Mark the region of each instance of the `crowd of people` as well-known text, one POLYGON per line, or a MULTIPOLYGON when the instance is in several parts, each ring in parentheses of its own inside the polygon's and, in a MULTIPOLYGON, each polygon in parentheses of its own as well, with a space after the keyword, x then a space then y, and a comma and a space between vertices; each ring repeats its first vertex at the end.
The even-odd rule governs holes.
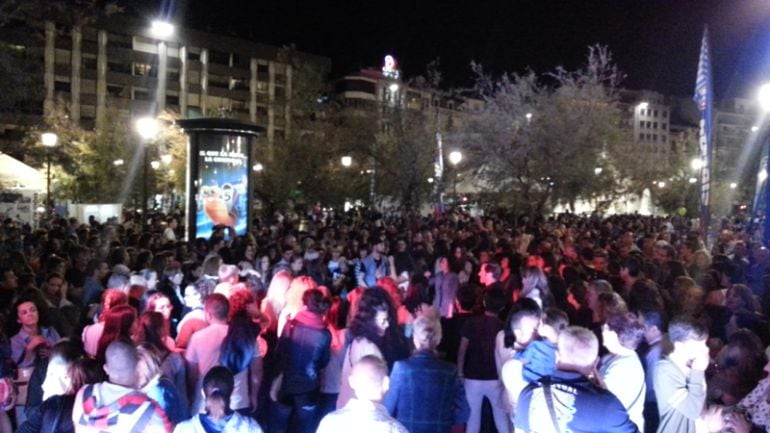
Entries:
POLYGON ((106 223, 54 217, 36 229, 7 218, 0 227, 0 311, 6 324, 0 336, 0 432, 386 432, 721 432, 740 433, 770 431, 770 366, 767 349, 770 344, 770 253, 738 220, 725 222, 709 246, 687 219, 622 214, 608 217, 565 214, 547 218, 475 217, 458 210, 440 216, 385 216, 353 211, 345 214, 277 215, 269 220, 255 220, 251 232, 238 236, 230 227, 215 227, 210 238, 182 241, 177 217, 157 215, 143 221, 134 215, 106 223))

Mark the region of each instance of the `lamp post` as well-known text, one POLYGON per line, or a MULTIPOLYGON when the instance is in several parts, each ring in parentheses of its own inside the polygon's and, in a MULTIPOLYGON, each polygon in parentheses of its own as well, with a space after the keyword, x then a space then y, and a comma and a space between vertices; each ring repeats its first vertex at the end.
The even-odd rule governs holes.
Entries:
POLYGON ((157 119, 150 117, 138 118, 135 124, 135 128, 137 132, 142 139, 143 153, 143 182, 142 205, 142 212, 143 226, 145 225, 146 221, 148 194, 148 147, 148 142, 156 137, 159 132, 159 125, 157 119))
POLYGON ((56 146, 58 142, 58 137, 56 133, 51 132, 41 133, 41 141, 43 145, 47 148, 46 154, 47 176, 47 185, 46 198, 47 208, 49 212, 53 205, 53 201, 51 198, 51 154, 52 148, 56 146))
POLYGON ((341 159, 341 165, 346 168, 350 167, 352 164, 352 157, 350 156, 342 156, 341 159))
POLYGON ((457 207, 457 175, 458 174, 456 169, 458 164, 462 161, 462 153, 459 151, 452 151, 449 155, 449 160, 453 167, 453 193, 454 203, 457 207))

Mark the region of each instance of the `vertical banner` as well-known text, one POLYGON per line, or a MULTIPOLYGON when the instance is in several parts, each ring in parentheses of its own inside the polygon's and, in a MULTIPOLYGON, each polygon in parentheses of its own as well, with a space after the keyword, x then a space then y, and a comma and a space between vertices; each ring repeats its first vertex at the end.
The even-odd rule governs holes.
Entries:
POLYGON ((713 92, 711 67, 708 40, 708 28, 705 26, 703 36, 696 81, 694 99, 701 114, 699 137, 699 157, 701 161, 700 184, 700 226, 703 239, 707 240, 708 229, 710 221, 710 184, 712 145, 712 114, 713 92))

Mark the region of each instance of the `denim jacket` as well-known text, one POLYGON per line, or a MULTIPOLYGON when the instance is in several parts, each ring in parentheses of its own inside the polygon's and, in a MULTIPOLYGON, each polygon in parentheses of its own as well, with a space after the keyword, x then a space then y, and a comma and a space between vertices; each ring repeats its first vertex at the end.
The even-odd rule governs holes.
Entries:
POLYGON ((449 433, 453 425, 466 424, 470 413, 462 382, 458 376, 456 366, 438 359, 432 351, 418 351, 406 360, 396 362, 390 377, 390 388, 384 399, 383 404, 393 416, 412 433, 449 433))

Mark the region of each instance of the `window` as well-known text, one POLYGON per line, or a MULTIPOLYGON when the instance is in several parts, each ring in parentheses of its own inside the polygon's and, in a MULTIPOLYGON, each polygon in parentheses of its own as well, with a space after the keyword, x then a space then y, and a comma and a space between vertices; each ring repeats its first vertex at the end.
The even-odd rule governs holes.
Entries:
POLYGON ((249 89, 249 83, 247 80, 241 79, 232 79, 231 84, 231 89, 238 90, 243 90, 248 91, 249 89))
POLYGON ((654 129, 658 129, 658 122, 653 122, 653 127, 654 129))
POLYGON ((258 105, 256 108, 256 113, 257 117, 267 117, 268 113, 267 107, 258 105))
POLYGON ((260 74, 268 74, 269 72, 269 66, 268 64, 258 63, 257 66, 257 73, 260 74))
POLYGON ((653 116, 656 117, 658 116, 658 111, 657 109, 653 111, 653 116))
POLYGON ((214 50, 209 50, 209 63, 212 63, 222 65, 229 66, 230 62, 230 54, 225 52, 214 50))
POLYGON ((149 90, 145 89, 139 89, 135 88, 134 90, 133 88, 133 100, 139 100, 150 101, 153 99, 151 95, 150 94, 149 90))
POLYGON ((666 128, 667 130, 667 125, 668 127, 667 122, 666 124, 665 122, 661 124, 661 128, 665 130, 666 128))
POLYGON ((268 83, 263 81, 259 81, 258 83, 257 81, 257 91, 260 92, 267 92, 268 90, 268 83))
POLYGON ((148 76, 155 75, 152 72, 152 65, 145 63, 134 63, 133 68, 133 75, 138 76, 148 76))
POLYGON ((69 92, 71 91, 70 82, 68 82, 56 80, 54 83, 54 90, 57 92, 69 92))
POLYGON ((200 49, 196 47, 188 47, 187 52, 187 59, 189 60, 196 61, 200 61, 200 49))
POLYGON ((82 60, 82 66, 84 69, 93 70, 97 70, 97 59, 95 58, 83 57, 82 60))
POLYGON ((166 104, 169 105, 173 105, 178 106, 179 104, 179 95, 175 95, 167 94, 166 97, 166 104))
POLYGON ((123 95, 124 88, 125 87, 116 85, 108 84, 107 87, 107 91, 110 96, 115 97, 122 97, 123 95))
POLYGON ((107 68, 109 72, 114 72, 118 73, 131 74, 132 70, 131 64, 122 63, 116 62, 112 62, 108 61, 107 68))

